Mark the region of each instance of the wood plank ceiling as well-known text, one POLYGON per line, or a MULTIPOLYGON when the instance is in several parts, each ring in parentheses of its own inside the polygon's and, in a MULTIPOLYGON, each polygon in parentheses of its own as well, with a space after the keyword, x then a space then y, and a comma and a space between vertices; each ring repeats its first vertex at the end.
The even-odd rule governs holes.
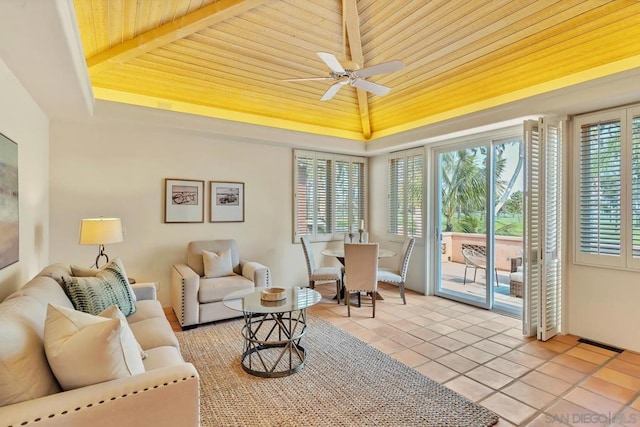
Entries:
POLYGON ((598 77, 640 66, 640 1, 571 0, 343 0, 200 0, 74 0, 81 38, 94 91, 98 98, 358 140, 381 137, 598 77), (345 85, 331 101, 319 101, 331 81, 283 82, 285 78, 328 76, 328 69, 315 54, 318 50, 333 53, 348 67, 362 67, 399 59, 407 66, 404 70, 367 79, 392 88, 388 95, 378 97, 345 85))

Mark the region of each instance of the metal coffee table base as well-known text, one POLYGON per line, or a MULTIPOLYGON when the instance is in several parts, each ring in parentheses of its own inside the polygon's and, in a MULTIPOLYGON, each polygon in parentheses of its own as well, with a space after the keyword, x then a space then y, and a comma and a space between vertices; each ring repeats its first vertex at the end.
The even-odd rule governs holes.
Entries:
POLYGON ((242 331, 244 343, 242 358, 242 367, 248 373, 255 376, 272 378, 288 376, 301 370, 304 366, 306 358, 306 353, 300 342, 306 331, 306 309, 288 312, 260 314, 244 312, 245 324, 242 331))

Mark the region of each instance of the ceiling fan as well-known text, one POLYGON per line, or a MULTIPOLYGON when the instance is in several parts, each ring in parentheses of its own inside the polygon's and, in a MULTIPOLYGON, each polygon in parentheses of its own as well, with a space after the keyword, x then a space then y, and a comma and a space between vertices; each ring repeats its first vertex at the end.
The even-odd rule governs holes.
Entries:
POLYGON ((391 72, 400 70, 404 68, 404 64, 398 60, 387 62, 359 69, 345 69, 333 54, 324 52, 315 52, 331 71, 329 77, 315 77, 286 79, 282 80, 291 82, 302 81, 334 80, 337 82, 331 85, 321 98, 321 102, 331 99, 343 85, 348 85, 379 95, 384 95, 388 93, 391 88, 365 80, 364 79, 371 76, 383 73, 391 72))

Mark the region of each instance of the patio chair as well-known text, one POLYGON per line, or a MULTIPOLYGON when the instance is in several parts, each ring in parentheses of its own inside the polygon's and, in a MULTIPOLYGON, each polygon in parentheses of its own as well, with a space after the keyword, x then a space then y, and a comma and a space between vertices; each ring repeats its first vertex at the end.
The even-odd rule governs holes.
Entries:
POLYGON ((307 265, 309 284, 310 288, 314 289, 316 281, 325 281, 336 282, 337 303, 340 303, 342 280, 342 272, 340 268, 336 267, 316 267, 315 261, 310 243, 307 237, 302 236, 301 241, 307 265))
POLYGON ((379 268, 377 274, 377 280, 381 282, 393 284, 398 286, 403 303, 406 305, 406 300, 404 288, 408 269, 409 262, 415 243, 415 238, 409 238, 404 241, 399 265, 397 269, 379 268))
POLYGON ((378 243, 355 244, 345 243, 344 247, 345 251, 345 297, 348 310, 348 315, 350 318, 350 294, 354 292, 358 293, 358 302, 360 306, 360 293, 365 292, 371 295, 373 307, 373 317, 375 318, 376 295, 377 289, 378 247, 378 243))
MULTIPOLYGON (((462 250, 463 257, 465 261, 465 270, 464 274, 463 285, 466 285, 467 270, 470 268, 474 268, 474 274, 473 281, 476 281, 477 270, 480 269, 485 270, 486 275, 486 255, 470 247, 467 247, 462 250)), ((498 273, 496 268, 495 273, 496 286, 499 286, 498 273)))

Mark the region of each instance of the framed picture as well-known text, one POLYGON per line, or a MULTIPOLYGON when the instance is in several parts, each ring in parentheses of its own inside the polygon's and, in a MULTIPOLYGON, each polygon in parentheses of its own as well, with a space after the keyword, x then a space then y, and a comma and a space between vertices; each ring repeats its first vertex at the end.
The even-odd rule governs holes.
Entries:
POLYGON ((0 269, 17 262, 19 259, 19 211, 18 178, 18 148, 17 144, 0 133, 0 269))
POLYGON ((176 179, 165 179, 165 210, 164 223, 200 223, 204 222, 204 181, 200 180, 176 179))
POLYGON ((210 222, 244 222, 244 182, 232 182, 210 181, 210 222))

